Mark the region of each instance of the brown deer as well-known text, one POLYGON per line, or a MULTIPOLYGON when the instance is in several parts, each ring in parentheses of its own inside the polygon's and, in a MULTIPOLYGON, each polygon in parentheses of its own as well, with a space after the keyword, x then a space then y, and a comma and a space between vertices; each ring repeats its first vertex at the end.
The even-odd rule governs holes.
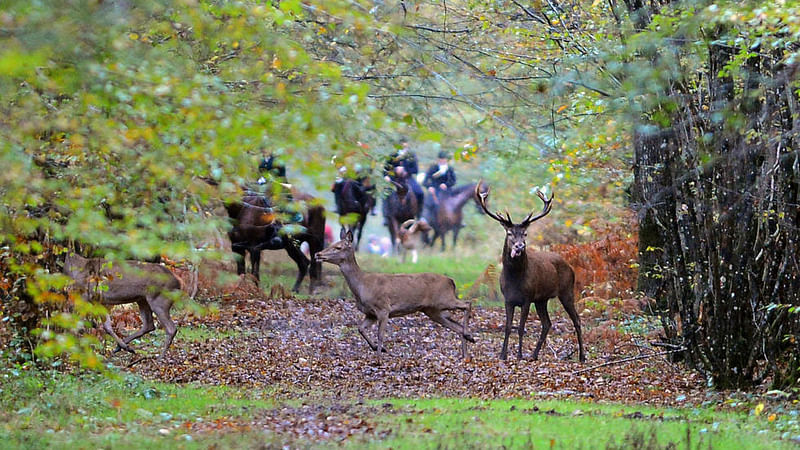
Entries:
POLYGON ((127 337, 122 338, 113 330, 110 314, 106 315, 103 328, 118 344, 114 352, 123 349, 131 353, 135 353, 128 343, 150 332, 155 329, 152 315, 154 312, 167 334, 160 358, 164 357, 177 332, 177 327, 170 317, 169 312, 173 302, 171 294, 180 291, 180 282, 169 269, 158 264, 133 261, 126 261, 112 267, 107 260, 100 258, 84 258, 71 252, 66 258, 63 272, 74 280, 74 286, 89 300, 97 300, 106 306, 136 303, 139 307, 142 323, 141 329, 127 337))
POLYGON ((517 358, 522 359, 522 344, 526 321, 530 310, 532 302, 543 327, 532 358, 537 361, 540 350, 546 339, 551 323, 547 309, 547 304, 550 298, 557 297, 572 321, 576 332, 579 348, 579 360, 585 363, 585 356, 579 318, 574 302, 574 272, 567 262, 558 254, 550 252, 539 252, 526 247, 527 229, 531 223, 547 215, 551 211, 553 196, 548 199, 538 190, 537 194, 544 203, 543 211, 535 217, 532 211, 520 224, 514 224, 507 211, 505 219, 498 213, 491 213, 486 205, 489 189, 481 190, 482 181, 475 187, 475 194, 482 209, 491 218, 501 223, 506 232, 502 258, 503 267, 500 278, 501 290, 505 298, 506 319, 503 345, 500 357, 504 361, 507 357, 508 341, 512 326, 515 307, 520 307, 521 313, 518 329, 519 341, 517 358))
POLYGON ((343 231, 339 242, 335 243, 316 255, 318 261, 331 263, 339 267, 349 287, 356 299, 356 306, 366 316, 358 326, 359 332, 371 348, 378 353, 378 360, 384 349, 383 344, 386 325, 389 318, 403 316, 421 311, 435 322, 462 336, 462 357, 466 357, 466 341, 475 342, 473 336, 467 332, 467 323, 470 311, 470 304, 457 299, 454 281, 443 275, 430 273, 398 274, 371 273, 362 271, 355 259, 352 231, 343 231), (459 324, 449 316, 449 310, 465 310, 464 323, 459 324), (367 334, 368 328, 378 322, 377 345, 367 334))

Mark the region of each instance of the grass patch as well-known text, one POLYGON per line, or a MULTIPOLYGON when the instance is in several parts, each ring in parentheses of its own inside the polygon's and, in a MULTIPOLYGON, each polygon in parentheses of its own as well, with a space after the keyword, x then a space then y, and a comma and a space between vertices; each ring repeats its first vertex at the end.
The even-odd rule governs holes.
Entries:
POLYGON ((7 369, 0 372, 0 401, 4 407, 0 414, 0 438, 3 448, 214 448, 309 447, 346 446, 354 448, 614 448, 794 448, 794 444, 766 417, 740 412, 718 411, 708 408, 659 409, 647 406, 603 404, 576 401, 521 399, 487 401, 476 399, 406 399, 376 400, 369 402, 376 413, 363 417, 375 425, 375 430, 367 435, 340 441, 264 431, 257 418, 271 417, 281 408, 306 404, 302 399, 278 399, 270 389, 157 383, 126 374, 114 379, 92 374, 75 375, 53 372, 28 372, 7 369))
POLYGON ((410 399, 390 401, 397 414, 384 416, 382 425, 394 430, 387 440, 362 442, 361 446, 369 448, 379 447, 404 448, 689 448, 795 448, 789 442, 781 441, 778 433, 772 430, 764 418, 755 418, 744 413, 718 412, 708 409, 660 409, 634 406, 606 405, 584 402, 548 400, 543 401, 515 400, 484 401, 475 399, 410 399))
MULTIPOLYGON (((268 391, 255 388, 244 390, 221 386, 182 385, 151 382, 129 374, 113 379, 94 374, 73 375, 54 372, 28 373, 15 370, 7 370, 0 373, 0 402, 4 406, 0 416, 0 436, 4 448, 92 448, 112 446, 116 448, 174 448, 178 442, 185 448, 208 447, 208 440, 218 441, 220 436, 195 434, 191 432, 191 425, 197 423, 224 423, 234 430, 236 421, 245 421, 257 411, 274 408, 275 402, 268 391)), ((263 433, 253 433, 260 443, 264 441, 263 433)))

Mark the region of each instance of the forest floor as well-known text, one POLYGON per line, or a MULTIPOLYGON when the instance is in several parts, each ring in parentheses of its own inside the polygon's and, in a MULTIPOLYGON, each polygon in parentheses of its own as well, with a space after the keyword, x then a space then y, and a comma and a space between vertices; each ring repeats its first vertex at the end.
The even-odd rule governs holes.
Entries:
MULTIPOLYGON (((389 320, 386 339, 387 352, 380 361, 360 336, 356 326, 364 316, 357 310, 335 267, 326 265, 320 294, 293 296, 279 285, 273 285, 270 294, 256 287, 251 277, 243 277, 223 288, 201 280, 200 304, 209 303, 202 298, 215 297, 210 313, 178 316, 179 333, 165 361, 157 360, 155 344, 149 356, 118 355, 111 361, 146 379, 169 383, 191 383, 268 389, 272 397, 292 406, 237 424, 233 418, 228 427, 254 426, 279 432, 348 436, 376 428, 366 420, 365 403, 377 399, 450 398, 479 399, 574 399, 591 402, 665 406, 697 405, 707 400, 703 377, 668 361, 665 356, 646 356, 658 352, 647 345, 656 325, 644 323, 640 315, 623 315, 623 303, 602 305, 604 313, 585 316, 583 327, 588 359, 584 364, 577 362, 577 342, 573 328, 556 299, 550 305, 553 326, 538 362, 530 359, 540 328, 534 313, 528 321, 521 360, 516 359, 517 332, 511 334, 509 360, 498 359, 503 337, 504 313, 502 303, 476 302, 468 325, 477 342, 468 346, 468 359, 461 359, 461 339, 420 314, 389 320), (642 357, 632 362, 596 367, 626 357, 642 357), (332 427, 330 417, 338 417, 338 427, 332 427)), ((118 311, 115 321, 134 329, 137 325, 136 310, 118 311)), ((271 275, 291 276, 294 268, 277 258, 272 263, 271 275)), ((191 430, 200 431, 215 424, 195 423, 191 430)))
MULTIPOLYGON (((485 260, 453 268, 451 256, 426 255, 428 269, 359 254, 364 267, 382 271, 429 270, 452 275, 461 293, 481 291, 474 300, 469 327, 477 342, 468 346, 468 358, 461 359, 461 338, 420 314, 390 319, 384 344, 388 351, 380 360, 359 335, 356 325, 363 319, 335 266, 325 266, 323 284, 314 295, 293 295, 285 289, 294 276, 294 267, 273 253, 265 257, 261 288, 248 276, 219 283, 215 273, 230 272, 231 267, 220 265, 201 276, 199 294, 194 303, 173 309, 179 332, 165 359, 157 359, 164 336, 161 328, 134 343, 137 354, 112 353, 108 338, 102 353, 122 377, 111 379, 79 373, 28 374, 18 369, 0 370, 0 400, 8 406, 0 415, 0 438, 12 448, 296 448, 341 446, 376 448, 716 448, 789 448, 800 443, 797 403, 758 393, 724 393, 709 389, 703 376, 667 359, 663 348, 651 345, 659 340, 660 326, 643 301, 619 295, 632 282, 588 272, 583 267, 599 268, 596 259, 570 260, 579 278, 604 280, 584 290, 578 303, 588 360, 579 364, 574 330, 557 299, 548 305, 553 326, 538 361, 530 359, 541 327, 534 313, 529 318, 523 345, 523 359, 516 360, 517 332, 511 334, 508 361, 500 361, 505 312, 501 301, 492 300, 485 286, 473 290, 482 276, 491 284, 492 273, 485 260)), ((628 259, 608 249, 621 246, 608 240, 585 248, 563 249, 586 258, 593 248, 609 262, 602 266, 607 273, 623 274, 628 259)), ((127 334, 140 327, 136 308, 118 306, 111 315, 120 332, 127 334)))

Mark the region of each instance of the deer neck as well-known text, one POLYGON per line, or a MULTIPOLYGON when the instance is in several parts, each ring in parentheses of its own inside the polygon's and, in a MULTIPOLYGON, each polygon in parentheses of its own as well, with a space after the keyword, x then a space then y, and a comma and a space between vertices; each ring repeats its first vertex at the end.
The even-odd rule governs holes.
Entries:
POLYGON ((524 252, 520 255, 514 258, 511 257, 510 248, 507 243, 504 244, 503 255, 503 266, 505 271, 516 273, 523 273, 527 271, 528 261, 527 252, 524 252))
POLYGON ((357 263, 354 255, 350 255, 338 266, 352 292, 359 298, 361 297, 360 293, 364 283, 363 281, 364 273, 357 263))

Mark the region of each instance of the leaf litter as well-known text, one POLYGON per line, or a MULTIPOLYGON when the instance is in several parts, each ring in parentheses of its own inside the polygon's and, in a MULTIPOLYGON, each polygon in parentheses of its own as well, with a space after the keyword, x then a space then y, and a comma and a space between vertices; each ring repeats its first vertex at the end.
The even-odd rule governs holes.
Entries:
POLYGON ((302 299, 287 297, 270 298, 259 291, 238 288, 238 293, 226 296, 214 314, 178 317, 179 333, 164 362, 150 356, 126 369, 148 379, 176 383, 197 383, 267 389, 282 407, 256 412, 252 418, 227 418, 216 421, 186 423, 186 430, 194 432, 262 429, 306 439, 344 439, 352 435, 384 433, 371 421, 392 406, 379 401, 396 398, 456 397, 486 399, 536 399, 555 398, 659 406, 683 406, 706 401, 704 380, 699 374, 658 356, 604 367, 575 375, 575 371, 623 356, 619 351, 640 348, 641 336, 623 335, 621 345, 617 334, 614 346, 603 343, 603 334, 585 331, 608 325, 601 319, 584 319, 583 328, 587 336, 588 362, 584 364, 577 363, 575 335, 571 323, 559 312, 552 318, 554 323, 538 362, 530 359, 540 329, 537 317, 530 316, 523 345, 523 360, 516 360, 517 331, 511 333, 509 361, 498 360, 503 337, 504 311, 502 306, 474 306, 469 326, 477 342, 469 345, 469 357, 463 361, 460 356, 461 339, 420 314, 389 320, 385 345, 388 351, 380 361, 359 335, 356 324, 363 318, 351 299, 316 297, 302 299), (196 340, 181 339, 181 327, 202 327, 227 333, 196 340))

